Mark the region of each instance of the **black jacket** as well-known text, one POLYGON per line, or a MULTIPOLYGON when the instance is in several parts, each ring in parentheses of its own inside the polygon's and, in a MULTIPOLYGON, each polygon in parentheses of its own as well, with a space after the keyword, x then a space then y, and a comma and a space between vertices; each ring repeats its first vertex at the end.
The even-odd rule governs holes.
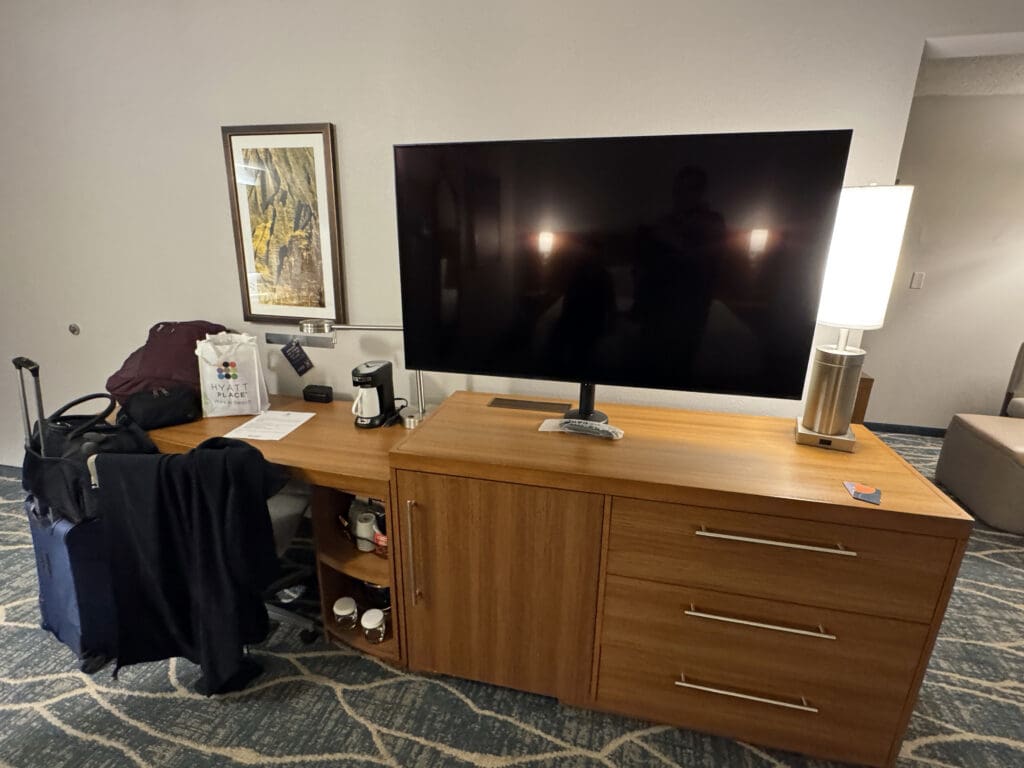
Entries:
POLYGON ((171 455, 105 454, 97 457, 99 508, 104 521, 118 621, 117 667, 183 655, 203 668, 202 692, 219 693, 245 685, 243 645, 264 640, 269 624, 261 594, 277 575, 277 561, 266 499, 281 489, 288 477, 282 469, 267 462, 256 448, 237 440, 213 437, 188 453, 171 455))

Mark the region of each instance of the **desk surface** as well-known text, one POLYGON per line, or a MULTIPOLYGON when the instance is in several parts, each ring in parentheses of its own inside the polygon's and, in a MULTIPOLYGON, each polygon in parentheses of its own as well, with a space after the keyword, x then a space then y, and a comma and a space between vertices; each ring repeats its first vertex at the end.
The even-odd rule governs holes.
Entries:
POLYGON ((639 498, 713 506, 727 494, 734 508, 785 513, 863 525, 966 537, 971 529, 971 518, 866 428, 854 425, 858 445, 852 454, 795 444, 793 419, 602 403, 597 404, 626 435, 618 442, 536 430, 551 413, 487 407, 494 394, 460 392, 451 396, 431 417, 390 452, 394 468, 480 477, 639 498), (875 485, 882 489, 882 505, 876 506, 852 499, 842 484, 847 480, 875 485), (786 499, 784 508, 773 502, 786 499))
MULTIPOLYGON (((400 426, 372 429, 355 428, 349 402, 313 403, 287 396, 271 395, 272 410, 315 412, 316 416, 279 441, 247 441, 260 449, 267 460, 290 468, 296 477, 312 484, 340 489, 359 495, 387 499, 389 484, 389 451, 409 433, 400 426)), ((183 452, 193 448, 208 438, 222 436, 253 416, 211 418, 151 431, 150 436, 161 452, 183 452)))

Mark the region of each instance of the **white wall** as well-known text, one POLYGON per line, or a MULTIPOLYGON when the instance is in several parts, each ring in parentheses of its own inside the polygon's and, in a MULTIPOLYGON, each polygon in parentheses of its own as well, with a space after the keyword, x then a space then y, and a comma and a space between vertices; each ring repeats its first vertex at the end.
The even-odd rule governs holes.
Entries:
POLYGON ((899 172, 900 180, 916 187, 904 245, 884 328, 865 335, 866 367, 876 378, 867 416, 869 421, 946 428, 954 412, 998 413, 1017 351, 1024 337, 1024 56, 925 61, 911 111, 899 172), (913 271, 926 272, 923 290, 908 288, 913 271))
MULTIPOLYGON (((846 183, 890 182, 895 173, 922 47, 927 36, 1024 30, 1024 5, 1014 0, 957 0, 717 2, 452 2, 281 2, 277 0, 148 2, 5 0, 0 21, 0 234, 0 354, 28 354, 42 363, 48 407, 98 388, 155 321, 201 317, 242 327, 219 126, 236 124, 330 122, 337 125, 340 199, 350 320, 360 323, 400 323, 391 144, 416 141, 851 127, 855 133, 846 183), (65 330, 72 321, 84 329, 77 338, 65 330)), ((396 334, 349 334, 335 351, 312 350, 318 379, 345 390, 352 365, 382 355, 403 362, 396 334)), ((600 388, 600 397, 783 414, 798 413, 797 403, 600 388)), ((21 455, 14 371, 0 375, 0 463, 18 463, 21 455)), ((436 396, 461 386, 574 395, 573 386, 430 375, 427 387, 436 396)), ((299 381, 286 371, 272 377, 272 388, 295 391, 299 381)), ((408 394, 407 377, 399 373, 398 393, 408 394)), ((281 368, 275 352, 268 365, 281 368)))

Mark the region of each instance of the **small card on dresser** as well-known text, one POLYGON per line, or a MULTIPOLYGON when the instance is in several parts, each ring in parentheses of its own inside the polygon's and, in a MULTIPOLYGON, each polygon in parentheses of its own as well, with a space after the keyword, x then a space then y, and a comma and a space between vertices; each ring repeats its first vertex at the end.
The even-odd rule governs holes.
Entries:
POLYGON ((872 486, 857 482, 849 481, 844 481, 844 485, 851 496, 855 499, 878 505, 881 503, 881 490, 872 486))

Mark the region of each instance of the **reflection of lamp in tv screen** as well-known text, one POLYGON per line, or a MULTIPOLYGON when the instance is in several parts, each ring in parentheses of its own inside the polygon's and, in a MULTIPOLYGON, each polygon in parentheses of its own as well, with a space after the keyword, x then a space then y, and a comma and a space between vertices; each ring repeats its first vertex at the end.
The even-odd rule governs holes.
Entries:
POLYGON ((549 231, 540 231, 537 237, 539 253, 545 258, 551 255, 554 247, 554 234, 549 231))
POLYGON ((852 132, 823 131, 406 145, 395 147, 399 245, 407 365, 425 370, 582 382, 584 406, 592 399, 594 383, 799 399, 802 393, 828 245, 852 132), (484 219, 491 231, 487 242, 494 251, 485 258, 476 244, 484 219))
POLYGON ((752 258, 760 256, 765 252, 769 237, 769 230, 760 228, 751 230, 749 241, 749 253, 752 258))

